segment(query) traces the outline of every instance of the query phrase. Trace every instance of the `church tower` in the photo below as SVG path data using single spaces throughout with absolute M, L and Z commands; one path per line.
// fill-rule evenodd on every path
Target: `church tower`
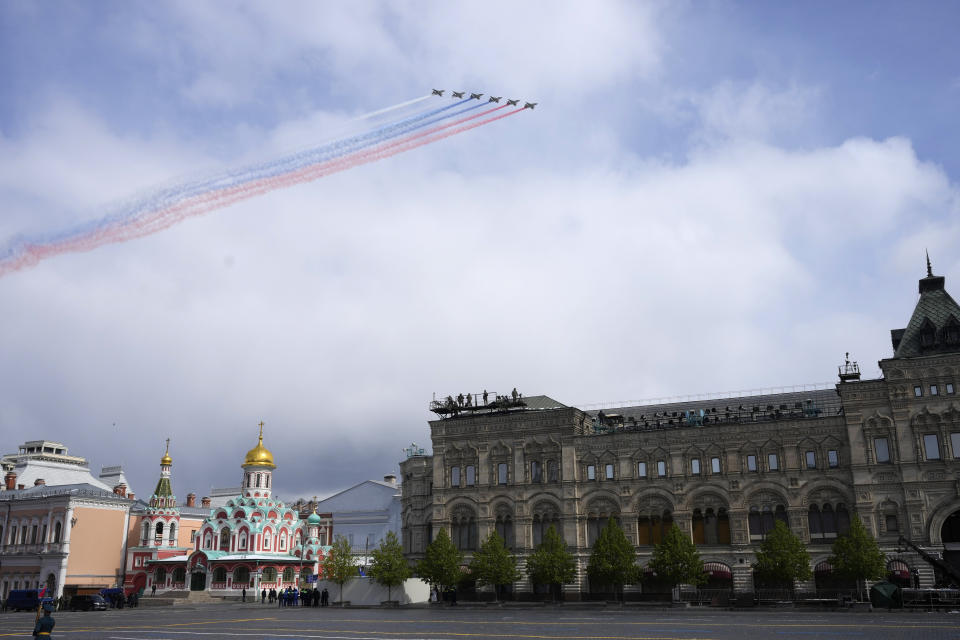
M 171 487 L 171 475 L 172 459 L 169 454 L 169 437 L 166 442 L 166 450 L 160 462 L 160 477 L 149 503 L 142 521 L 141 540 L 142 546 L 166 547 L 177 547 L 177 536 L 179 525 L 180 515 L 176 500 Z
M 242 489 L 244 498 L 269 498 L 271 494 L 272 480 L 272 471 L 276 468 L 273 457 L 271 452 L 263 446 L 263 430 L 264 422 L 259 422 L 260 432 L 258 445 L 249 451 L 242 466 L 243 470 Z

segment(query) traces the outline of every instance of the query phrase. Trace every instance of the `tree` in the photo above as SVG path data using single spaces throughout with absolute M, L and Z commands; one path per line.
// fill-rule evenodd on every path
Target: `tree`
M 788 585 L 792 591 L 796 580 L 807 580 L 812 576 L 809 554 L 803 542 L 780 520 L 776 520 L 773 530 L 769 532 L 761 544 L 753 566 L 755 578 L 759 583 L 774 585 Z
M 878 543 L 869 533 L 858 516 L 854 515 L 851 520 L 848 532 L 835 540 L 829 561 L 836 575 L 842 578 L 857 581 L 858 599 L 862 599 L 861 585 L 863 580 L 876 580 L 884 577 L 886 572 L 886 562 L 885 555 L 880 551 Z
M 703 571 L 703 564 L 698 552 L 690 537 L 682 532 L 675 523 L 667 532 L 660 543 L 655 546 L 649 565 L 659 580 L 672 587 L 682 584 L 700 585 L 707 581 L 707 577 Z
M 416 572 L 420 578 L 438 589 L 441 593 L 448 588 L 456 586 L 460 581 L 462 577 L 461 565 L 463 561 L 463 555 L 454 545 L 445 529 L 441 528 L 436 537 L 426 548 L 424 557 L 417 565 Z
M 636 554 L 634 548 L 615 519 L 611 516 L 593 546 L 588 563 L 587 571 L 591 584 L 600 584 L 612 586 L 618 595 L 622 595 L 622 587 L 626 584 L 631 584 L 637 581 L 640 575 L 639 569 L 636 564 Z
M 330 580 L 339 586 L 339 597 L 341 606 L 343 606 L 343 599 L 342 595 L 343 585 L 346 581 L 356 576 L 356 561 L 353 555 L 350 543 L 343 535 L 337 535 L 329 553 L 324 560 L 322 567 L 324 579 Z
M 388 601 L 392 599 L 392 588 L 401 585 L 413 574 L 403 554 L 402 548 L 395 532 L 389 531 L 386 537 L 372 553 L 373 560 L 368 573 L 377 583 L 388 588 Z
M 506 548 L 503 538 L 493 530 L 474 555 L 469 565 L 471 573 L 476 579 L 478 585 L 493 585 L 495 592 L 495 601 L 499 600 L 500 589 L 503 585 L 512 584 L 520 579 L 516 557 Z
M 573 582 L 576 577 L 576 561 L 573 555 L 566 550 L 564 542 L 552 524 L 544 535 L 541 543 L 527 559 L 526 571 L 532 582 L 536 584 L 550 584 L 552 599 L 557 599 L 561 585 Z

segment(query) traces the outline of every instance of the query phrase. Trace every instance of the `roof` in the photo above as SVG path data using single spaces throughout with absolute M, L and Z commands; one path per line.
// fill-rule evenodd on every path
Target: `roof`
M 806 418 L 836 415 L 842 412 L 842 401 L 834 388 L 753 395 L 746 395 L 665 403 L 653 403 L 586 411 L 597 420 L 602 411 L 609 425 L 610 419 L 616 417 L 617 428 L 635 429 L 689 426 L 722 422 L 751 422 L 784 418 Z
M 16 483 L 31 487 L 37 479 L 42 479 L 47 486 L 79 484 L 89 484 L 112 492 L 112 487 L 92 475 L 89 468 L 86 464 L 77 464 L 61 462 L 47 459 L 24 456 L 17 461 L 14 471 L 17 476 Z
M 102 488 L 86 483 L 58 485 L 51 486 L 47 485 L 34 486 L 20 490 L 4 491 L 0 492 L 0 501 L 44 498 L 64 496 L 120 500 L 129 501 L 129 500 Z
M 919 281 L 919 298 L 913 313 L 906 328 L 891 331 L 894 353 L 894 358 L 905 358 L 922 356 L 933 353 L 960 352 L 960 344 L 946 342 L 944 330 L 947 325 L 960 322 L 960 307 L 945 290 L 945 277 L 935 276 L 928 270 L 928 276 Z M 921 339 L 921 334 L 933 328 L 933 340 L 925 344 Z

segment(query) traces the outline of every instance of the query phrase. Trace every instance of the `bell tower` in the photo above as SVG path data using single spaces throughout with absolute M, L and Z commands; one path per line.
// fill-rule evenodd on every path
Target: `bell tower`
M 243 465 L 242 491 L 245 498 L 255 498 L 270 497 L 272 490 L 272 471 L 276 468 L 272 454 L 263 444 L 263 430 L 264 424 L 262 420 L 258 425 L 260 430 L 258 444 L 247 453 Z

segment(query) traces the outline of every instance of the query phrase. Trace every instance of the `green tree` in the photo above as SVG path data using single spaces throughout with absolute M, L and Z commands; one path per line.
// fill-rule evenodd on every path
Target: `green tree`
M 593 546 L 588 563 L 587 571 L 591 584 L 611 585 L 618 596 L 622 594 L 623 585 L 635 583 L 640 577 L 639 568 L 636 564 L 636 554 L 634 548 L 615 519 L 611 516 Z
M 333 582 L 339 586 L 340 605 L 343 606 L 342 592 L 344 583 L 348 580 L 356 576 L 356 561 L 353 555 L 350 543 L 343 535 L 337 535 L 329 553 L 325 558 L 322 565 L 323 578 Z
M 777 519 L 773 530 L 769 532 L 761 544 L 753 568 L 756 581 L 761 584 L 782 586 L 787 584 L 792 591 L 796 580 L 807 580 L 811 577 L 810 558 L 804 543 L 781 521 Z
M 573 555 L 566 550 L 564 542 L 552 524 L 544 535 L 541 543 L 528 558 L 526 568 L 527 573 L 534 584 L 546 584 L 551 586 L 551 596 L 554 600 L 558 599 L 561 585 L 573 582 L 576 577 L 576 561 Z
M 462 577 L 461 565 L 463 561 L 463 555 L 454 545 L 445 529 L 441 528 L 435 538 L 427 547 L 424 557 L 418 564 L 416 570 L 419 577 L 442 592 L 448 588 L 456 586 L 460 581 Z
M 386 537 L 372 553 L 372 563 L 368 573 L 377 583 L 388 588 L 388 601 L 392 599 L 392 588 L 402 585 L 413 573 L 403 554 L 402 548 L 395 532 L 389 531 Z
M 862 599 L 862 593 L 861 588 L 864 580 L 876 580 L 884 577 L 886 572 L 886 562 L 885 555 L 880 551 L 878 543 L 869 533 L 858 516 L 854 514 L 847 533 L 837 538 L 832 547 L 832 554 L 829 560 L 836 575 L 849 580 L 855 580 L 857 584 L 858 598 Z
M 520 574 L 517 568 L 517 559 L 506 547 L 503 539 L 493 530 L 474 555 L 469 565 L 471 573 L 476 579 L 478 585 L 493 585 L 495 592 L 495 601 L 499 600 L 500 589 L 504 585 L 512 584 L 520 579 Z
M 657 579 L 672 587 L 682 584 L 700 585 L 707 581 L 707 577 L 703 571 L 703 564 L 698 552 L 690 537 L 682 532 L 675 523 L 667 532 L 660 543 L 655 546 L 649 565 L 656 575 Z

